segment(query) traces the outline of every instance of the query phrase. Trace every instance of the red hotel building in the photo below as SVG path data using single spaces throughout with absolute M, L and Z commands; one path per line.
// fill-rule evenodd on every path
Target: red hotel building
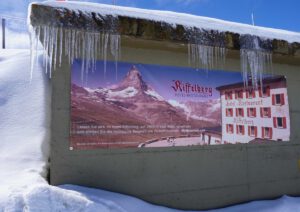
M 288 141 L 290 136 L 290 122 L 288 101 L 286 80 L 284 76 L 276 76 L 272 77 L 266 78 L 263 81 L 263 87 L 256 90 L 250 89 L 246 89 L 243 82 L 217 87 L 216 89 L 220 91 L 222 119 L 222 143 L 247 143 L 252 141 L 264 139 L 265 140 L 284 141 Z

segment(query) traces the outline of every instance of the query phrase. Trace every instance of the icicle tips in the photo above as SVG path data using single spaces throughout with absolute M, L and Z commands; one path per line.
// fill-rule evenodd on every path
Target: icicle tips
M 189 36 L 188 41 L 188 61 L 190 66 L 197 68 L 203 68 L 206 70 L 211 69 L 219 65 L 223 66 L 225 63 L 225 56 L 226 52 L 225 43 L 225 34 L 221 32 L 213 31 L 209 31 L 202 29 L 192 29 Z
M 37 61 L 37 54 L 39 43 L 41 43 L 43 51 L 43 62 L 45 69 L 45 71 L 51 79 L 53 69 L 54 70 L 62 65 L 63 57 L 67 60 L 69 65 L 73 64 L 74 58 L 80 58 L 83 60 L 81 72 L 82 80 L 84 81 L 90 69 L 93 72 L 96 68 L 96 62 L 98 58 L 103 58 L 104 62 L 104 74 L 106 71 L 106 61 L 108 52 L 111 54 L 115 61 L 116 65 L 116 78 L 117 76 L 117 63 L 120 57 L 120 48 L 121 42 L 120 35 L 110 31 L 96 32 L 92 32 L 81 30 L 58 27 L 46 26 L 36 26 L 30 28 L 31 46 L 32 57 L 31 60 L 31 75 L 32 77 L 34 65 Z
M 264 41 L 256 36 L 248 35 L 244 35 L 240 37 L 240 42 L 241 46 L 240 51 L 240 55 L 241 67 L 242 75 L 245 87 L 251 87 L 255 89 L 263 86 L 263 79 L 264 73 L 272 72 L 272 58 L 271 45 L 268 40 Z

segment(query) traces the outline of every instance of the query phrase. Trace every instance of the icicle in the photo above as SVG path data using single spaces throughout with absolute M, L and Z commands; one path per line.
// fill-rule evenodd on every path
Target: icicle
M 45 68 L 47 60 L 46 54 L 47 55 L 46 51 L 47 53 L 47 37 L 48 35 L 47 26 L 41 28 L 43 28 L 43 40 L 42 45 L 44 49 L 43 54 L 43 65 Z M 47 73 L 47 69 L 46 68 L 45 73 Z
M 197 29 L 192 29 L 188 32 L 190 33 L 189 37 L 188 46 L 188 59 L 189 65 L 198 69 L 203 68 L 206 70 L 212 69 L 216 67 L 223 66 L 225 62 L 226 51 L 225 48 L 225 34 L 221 32 L 213 31 L 215 32 Z
M 35 45 L 34 47 L 35 39 L 35 33 L 30 33 L 30 49 L 31 65 L 30 78 L 30 82 L 31 82 L 33 77 L 34 61 L 35 55 L 33 54 L 37 52 L 34 51 Z M 30 29 L 33 30 L 35 29 Z
M 105 33 L 104 38 L 104 42 L 103 46 L 104 48 L 103 52 L 104 66 L 104 78 L 106 75 L 106 67 L 107 63 L 106 65 L 107 59 L 107 50 L 109 35 L 108 33 Z
M 225 62 L 225 49 L 226 48 L 214 46 L 216 47 L 198 44 L 193 44 L 189 43 L 188 46 L 188 57 L 189 65 L 194 67 L 198 69 L 199 68 L 203 68 L 206 70 L 211 69 L 219 65 L 219 66 L 223 66 Z
M 98 58 L 104 60 L 104 76 L 106 73 L 108 54 L 111 54 L 115 62 L 116 76 L 117 79 L 117 64 L 120 57 L 120 35 L 116 33 L 116 30 L 104 30 L 100 32 L 78 30 L 76 29 L 65 29 L 61 27 L 41 26 L 35 26 L 37 27 L 30 26 L 31 50 L 31 79 L 33 74 L 34 64 L 37 60 L 37 54 L 39 42 L 40 40 L 44 51 L 43 52 L 43 64 L 45 68 L 45 73 L 49 74 L 50 78 L 52 75 L 52 71 L 59 67 L 61 67 L 63 58 L 64 56 L 68 64 L 71 66 L 76 58 L 82 58 L 81 77 L 83 81 L 87 81 L 87 76 L 90 70 L 93 71 L 96 69 L 96 63 Z
M 113 35 L 111 35 L 110 40 L 110 46 L 111 50 L 110 48 L 111 53 L 113 56 L 115 60 L 115 67 L 116 77 L 116 81 L 118 78 L 118 67 L 117 63 L 118 64 L 120 49 L 120 36 L 115 34 Z
M 84 37 L 82 37 L 82 56 L 81 54 L 82 58 L 81 71 L 81 80 L 84 81 L 84 71 L 85 73 L 84 69 L 86 60 L 85 57 L 86 57 L 85 54 L 86 50 L 85 52 L 86 47 L 86 43 L 84 39 Z
M 63 45 L 63 32 L 62 28 L 59 28 L 59 67 L 61 67 L 62 59 Z
M 259 86 L 262 87 L 263 83 L 263 74 L 271 69 L 272 73 L 272 52 L 267 49 L 262 49 L 258 37 L 249 35 L 245 35 L 240 38 L 241 47 L 240 52 L 241 63 L 242 75 L 245 87 L 251 86 L 249 84 L 250 82 L 252 87 L 256 90 Z

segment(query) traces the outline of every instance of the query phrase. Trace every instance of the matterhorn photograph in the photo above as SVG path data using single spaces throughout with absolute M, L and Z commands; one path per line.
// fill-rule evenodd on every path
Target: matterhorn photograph
M 222 127 L 222 115 L 221 96 L 224 96 L 223 108 L 227 107 L 224 115 L 230 119 L 234 115 L 227 112 L 236 108 L 244 111 L 245 104 L 258 105 L 262 104 L 259 96 L 255 98 L 250 98 L 246 90 L 237 87 L 243 82 L 239 73 L 219 71 L 214 70 L 207 72 L 191 68 L 141 64 L 119 62 L 117 68 L 114 61 L 98 61 L 93 70 L 87 74 L 82 72 L 82 61 L 76 59 L 72 67 L 71 102 L 71 133 L 70 148 L 86 149 L 99 148 L 183 146 L 199 145 L 222 144 L 222 128 L 229 131 L 224 133 L 225 143 L 249 142 L 257 137 L 242 132 L 246 121 L 253 123 L 253 118 L 248 114 L 237 114 L 232 122 L 240 122 L 242 127 L 241 132 L 236 133 L 241 136 L 240 141 L 235 141 L 236 137 L 231 132 L 231 123 Z M 245 94 L 244 100 L 235 95 L 234 91 L 241 91 Z M 231 92 L 230 98 L 224 95 Z M 240 107 L 231 105 L 240 103 Z M 256 111 L 258 109 L 250 107 Z

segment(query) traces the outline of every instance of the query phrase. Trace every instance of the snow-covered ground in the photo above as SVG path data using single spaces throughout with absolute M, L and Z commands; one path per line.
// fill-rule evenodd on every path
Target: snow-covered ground
M 169 139 L 162 139 L 155 142 L 150 143 L 145 145 L 144 147 L 164 147 L 181 146 L 186 146 L 197 145 L 201 145 L 201 138 L 199 137 L 189 137 L 185 138 L 172 138 L 168 140 Z
M 22 49 L 29 49 L 30 45 L 29 34 L 28 32 L 20 32 L 14 31 L 8 28 L 7 27 L 5 34 L 6 32 L 6 48 L 11 49 L 15 48 Z M 0 33 L 0 39 L 2 42 L 2 33 Z M 23 28 L 23 25 L 22 26 Z
M 45 179 L 47 175 L 46 171 L 48 155 L 49 135 L 49 122 L 50 88 L 49 80 L 43 72 L 41 65 L 34 72 L 32 80 L 30 84 L 30 52 L 27 50 L 0 50 L 0 212 L 31 211 L 35 212 L 54 211 L 89 211 L 93 212 L 97 211 L 104 212 L 108 211 L 151 212 L 172 212 L 177 210 L 150 204 L 136 198 L 116 193 L 73 185 L 62 185 L 58 187 L 50 186 Z M 300 198 L 294 198 L 285 196 L 279 199 L 268 201 L 258 201 L 217 210 L 215 211 L 224 212 L 241 211 L 245 212 L 250 211 L 291 212 L 300 211 Z

